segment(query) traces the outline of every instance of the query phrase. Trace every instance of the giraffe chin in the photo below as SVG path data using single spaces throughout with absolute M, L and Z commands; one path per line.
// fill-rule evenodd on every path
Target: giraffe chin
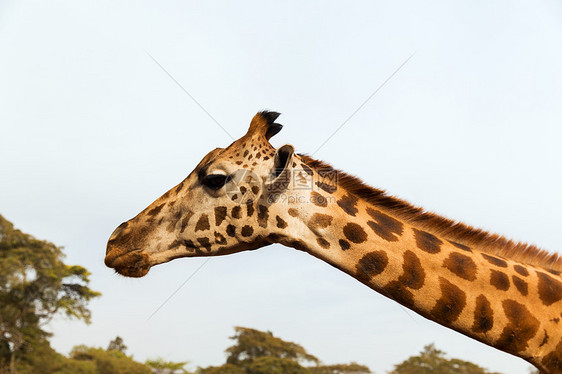
M 106 259 L 106 264 L 111 267 L 119 274 L 128 277 L 139 278 L 145 276 L 149 271 L 151 267 L 150 260 L 150 256 L 146 253 L 133 252 L 124 254 L 110 260 Z
M 127 277 L 138 278 L 145 276 L 149 271 L 150 270 L 150 266 L 149 265 L 146 267 L 136 267 L 138 266 L 130 267 L 116 267 L 114 270 L 119 274 Z

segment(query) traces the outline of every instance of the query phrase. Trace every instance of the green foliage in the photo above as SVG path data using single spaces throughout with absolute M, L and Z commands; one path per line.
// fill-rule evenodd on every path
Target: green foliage
M 369 374 L 371 373 L 370 369 L 366 366 L 358 364 L 353 362 L 349 364 L 323 365 L 318 366 L 309 368 L 311 374 Z
M 132 358 L 117 350 L 112 350 L 108 351 L 101 348 L 94 348 L 81 345 L 74 347 L 70 354 L 71 359 L 89 363 L 95 367 L 94 373 L 99 374 L 152 374 L 152 371 L 149 367 L 135 361 Z
M 215 367 L 216 366 L 212 366 L 205 368 L 199 368 L 197 371 L 198 374 L 246 374 L 246 370 L 243 368 L 239 366 L 227 363 L 221 366 Z
M 161 358 L 151 360 L 147 360 L 144 364 L 152 368 L 155 374 L 184 374 L 189 372 L 183 368 L 188 363 L 187 361 L 183 362 L 178 362 L 166 361 Z
M 111 341 L 110 342 L 108 346 L 107 351 L 115 350 L 120 352 L 124 354 L 127 349 L 127 347 L 124 343 L 122 338 L 118 336 L 113 340 Z
M 16 371 L 16 355 L 25 355 L 26 351 L 40 347 L 50 335 L 42 328 L 56 313 L 62 313 L 69 317 L 79 319 L 89 323 L 91 314 L 86 305 L 91 299 L 101 294 L 88 288 L 90 274 L 85 268 L 75 265 L 68 265 L 63 262 L 64 255 L 61 248 L 50 242 L 39 240 L 14 228 L 12 223 L 0 216 L 0 365 L 9 366 L 12 373 Z
M 235 335 L 230 338 L 238 343 L 226 349 L 227 357 L 227 363 L 244 366 L 244 363 L 252 361 L 260 357 L 271 357 L 291 360 L 297 362 L 311 362 L 317 364 L 319 361 L 315 356 L 311 355 L 301 346 L 295 343 L 285 341 L 276 337 L 270 332 L 264 332 L 250 328 L 240 327 L 235 327 Z
M 274 357 L 262 356 L 253 360 L 246 366 L 246 374 L 310 374 L 309 370 L 305 367 L 302 366 L 297 362 L 291 359 Z
M 499 374 L 497 373 L 492 373 L 483 368 L 473 363 L 457 359 L 447 359 L 444 352 L 436 348 L 433 344 L 428 344 L 418 356 L 412 356 L 403 362 L 395 366 L 394 370 L 388 374 Z
M 8 367 L 5 373 L 15 372 L 19 374 L 42 374 L 46 373 L 57 374 L 98 374 L 94 365 L 88 362 L 82 362 L 70 359 L 58 353 L 52 349 L 47 341 L 31 343 L 28 348 L 20 355 L 13 372 Z

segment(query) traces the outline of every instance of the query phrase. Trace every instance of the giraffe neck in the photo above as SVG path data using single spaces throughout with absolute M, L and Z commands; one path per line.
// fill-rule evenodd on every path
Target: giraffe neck
M 553 373 L 562 372 L 562 278 L 543 269 L 486 253 L 483 248 L 471 247 L 441 238 L 400 219 L 392 214 L 340 188 L 332 191 L 328 189 L 314 193 L 326 199 L 321 203 L 314 202 L 314 210 L 289 210 L 289 214 L 297 218 L 302 226 L 294 232 L 299 233 L 280 242 L 304 250 L 352 276 L 374 290 L 431 320 L 501 350 L 523 358 L 546 372 Z M 332 197 L 337 203 L 326 204 Z

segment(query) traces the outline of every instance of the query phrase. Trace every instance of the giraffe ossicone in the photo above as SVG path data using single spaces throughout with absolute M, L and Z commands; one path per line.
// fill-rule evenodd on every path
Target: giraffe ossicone
M 491 346 L 527 360 L 545 373 L 562 373 L 562 260 L 558 255 L 434 215 L 365 184 L 359 179 L 334 169 L 329 165 L 305 155 L 295 153 L 291 145 L 274 148 L 269 141 L 283 127 L 275 122 L 280 115 L 274 112 L 260 112 L 252 119 L 248 133 L 225 148 L 217 148 L 209 153 L 183 181 L 163 195 L 136 216 L 118 227 L 108 240 L 105 263 L 124 276 L 144 277 L 152 266 L 183 257 L 226 255 L 278 243 L 305 251 L 343 271 L 380 293 L 432 320 Z

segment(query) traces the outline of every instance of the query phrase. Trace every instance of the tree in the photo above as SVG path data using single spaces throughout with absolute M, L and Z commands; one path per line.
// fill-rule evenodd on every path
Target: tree
M 188 361 L 182 362 L 178 362 L 166 361 L 161 358 L 151 360 L 146 360 L 145 365 L 146 365 L 152 368 L 155 374 L 186 374 L 189 372 L 184 368 Z
M 226 349 L 227 357 L 227 363 L 238 365 L 251 361 L 261 357 L 272 357 L 291 360 L 297 362 L 308 362 L 318 364 L 319 360 L 315 356 L 311 355 L 301 346 L 292 342 L 288 342 L 276 337 L 270 332 L 264 332 L 254 329 L 242 327 L 235 327 L 235 335 L 230 338 L 236 340 L 236 344 Z
M 122 338 L 118 336 L 113 340 L 111 341 L 110 342 L 108 346 L 107 351 L 115 350 L 120 352 L 124 354 L 127 349 L 127 347 L 124 343 Z
M 434 344 L 430 344 L 424 347 L 419 356 L 412 356 L 400 364 L 395 365 L 394 370 L 388 374 L 499 374 L 497 373 L 492 373 L 483 368 L 473 363 L 457 359 L 447 359 L 445 353 L 434 346 Z
M 91 362 L 72 360 L 54 351 L 47 340 L 37 344 L 33 344 L 19 357 L 17 365 L 17 374 L 41 374 L 45 373 L 58 374 L 98 374 L 95 364 Z
M 101 348 L 95 348 L 82 345 L 73 348 L 70 354 L 71 359 L 78 361 L 87 362 L 95 368 L 95 374 L 152 374 L 151 368 L 133 360 L 132 358 L 117 350 L 105 350 Z
M 88 287 L 90 273 L 84 268 L 76 265 L 68 265 L 63 262 L 64 255 L 61 248 L 49 242 L 37 239 L 14 228 L 12 224 L 0 215 L 0 355 L 0 364 L 9 367 L 9 371 L 15 373 L 17 356 L 22 355 L 27 351 L 46 342 L 50 334 L 43 329 L 44 325 L 50 321 L 55 314 L 62 313 L 71 318 L 75 318 L 90 323 L 90 312 L 86 305 L 91 299 L 101 295 Z
M 354 363 L 330 365 L 321 365 L 319 359 L 309 353 L 300 345 L 292 342 L 288 342 L 276 337 L 270 332 L 265 332 L 254 329 L 242 327 L 235 327 L 235 335 L 230 338 L 235 340 L 235 344 L 226 349 L 227 361 L 224 365 L 216 367 L 199 368 L 197 374 L 370 374 L 371 372 L 368 367 Z

